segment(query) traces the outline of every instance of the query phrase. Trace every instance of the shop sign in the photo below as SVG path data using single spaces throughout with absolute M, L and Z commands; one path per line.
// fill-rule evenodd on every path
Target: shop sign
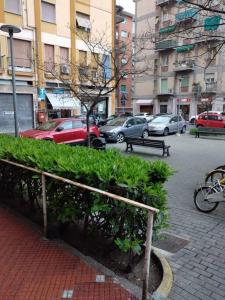
M 54 88 L 53 91 L 54 94 L 64 94 L 65 91 L 64 88 Z
M 3 115 L 14 115 L 14 111 L 3 111 Z
M 38 98 L 41 100 L 45 100 L 46 94 L 46 92 L 45 88 L 39 88 L 38 93 Z
M 177 97 L 177 102 L 184 103 L 189 103 L 193 100 L 190 98 L 180 98 L 182 99 L 178 98 Z

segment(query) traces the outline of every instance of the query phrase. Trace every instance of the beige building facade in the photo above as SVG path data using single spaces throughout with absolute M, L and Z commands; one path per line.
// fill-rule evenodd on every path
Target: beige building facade
M 136 11 L 135 15 L 136 25 L 136 35 L 141 35 L 147 37 L 153 41 L 149 50 L 145 51 L 145 55 L 149 56 L 152 63 L 151 70 L 147 75 L 137 76 L 135 79 L 133 100 L 133 108 L 135 113 L 146 110 L 146 112 L 157 113 L 177 113 L 179 107 L 182 114 L 187 121 L 192 116 L 206 110 L 225 111 L 225 58 L 223 48 L 217 53 L 215 52 L 216 46 L 224 36 L 224 25 L 220 25 L 220 19 L 216 16 L 199 12 L 194 5 L 188 5 L 181 1 L 169 0 L 158 0 L 154 1 L 140 0 L 136 0 Z M 221 6 L 220 1 L 215 2 L 213 7 L 218 8 Z M 195 28 L 187 32 L 186 28 Z M 182 30 L 183 34 L 179 34 Z
M 19 123 L 20 130 L 24 130 L 30 128 L 47 119 L 53 117 L 67 117 L 81 113 L 80 102 L 75 100 L 73 106 L 69 100 L 70 105 L 60 105 L 58 97 L 71 98 L 71 94 L 66 88 L 61 80 L 56 79 L 48 70 L 57 65 L 58 71 L 64 80 L 69 80 L 70 76 L 74 76 L 71 66 L 72 64 L 77 65 L 81 62 L 87 66 L 91 63 L 92 55 L 90 51 L 85 45 L 76 33 L 86 34 L 90 37 L 95 34 L 102 34 L 103 31 L 108 40 L 108 45 L 114 48 L 114 23 L 115 1 L 87 0 L 28 0 L 24 1 L 20 0 L 5 1 L 0 1 L 0 26 L 4 24 L 11 24 L 20 27 L 21 32 L 14 35 L 14 62 L 16 73 L 16 86 L 18 107 Z M 12 94 L 10 51 L 8 34 L 0 31 L 0 132 L 8 132 L 13 131 L 13 117 Z M 107 115 L 114 113 L 115 109 L 115 97 L 113 93 L 102 102 L 106 102 L 101 107 Z

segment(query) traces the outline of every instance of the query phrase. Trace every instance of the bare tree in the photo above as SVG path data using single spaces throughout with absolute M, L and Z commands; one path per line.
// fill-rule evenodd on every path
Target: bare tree
M 106 97 L 111 95 L 119 85 L 120 81 L 126 76 L 131 76 L 144 73 L 151 69 L 151 63 L 143 61 L 141 65 L 137 65 L 134 63 L 137 56 L 139 56 L 145 48 L 146 41 L 139 39 L 136 44 L 135 51 L 133 49 L 128 43 L 116 43 L 116 49 L 113 49 L 105 30 L 102 34 L 98 33 L 94 36 L 88 32 L 80 33 L 80 31 L 74 30 L 77 37 L 82 43 L 84 48 L 91 57 L 90 63 L 88 64 L 86 59 L 81 60 L 75 62 L 68 58 L 64 58 L 64 62 L 69 70 L 66 76 L 62 70 L 61 63 L 46 62 L 44 65 L 39 63 L 37 57 L 37 67 L 47 73 L 50 73 L 53 78 L 59 81 L 70 91 L 72 96 L 80 100 L 81 105 L 86 109 L 86 123 L 88 135 L 88 145 L 91 146 L 89 126 L 89 120 L 90 116 L 93 112 L 94 107 Z

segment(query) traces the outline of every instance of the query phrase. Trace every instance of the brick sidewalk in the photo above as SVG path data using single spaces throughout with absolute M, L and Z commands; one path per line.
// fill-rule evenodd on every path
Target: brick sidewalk
M 96 283 L 96 275 L 103 275 L 94 269 L 79 258 L 70 253 L 54 241 L 42 239 L 41 235 L 25 221 L 15 216 L 10 212 L 0 206 L 0 300 L 55 300 L 59 299 L 100 300 L 130 300 L 135 298 L 117 284 L 113 283 L 111 279 L 106 277 L 105 282 Z M 73 294 L 72 297 L 68 296 L 71 290 Z

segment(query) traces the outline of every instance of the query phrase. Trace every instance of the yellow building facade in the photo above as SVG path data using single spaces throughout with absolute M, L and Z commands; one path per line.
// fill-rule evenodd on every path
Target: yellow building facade
M 70 92 L 63 83 L 65 80 L 69 81 L 71 76 L 76 76 L 71 66 L 79 64 L 82 59 L 87 66 L 91 64 L 92 54 L 77 33 L 86 34 L 90 37 L 103 34 L 108 38 L 107 42 L 113 49 L 114 45 L 114 25 L 115 1 L 87 0 L 28 0 L 24 1 L 20 0 L 6 1 L 0 1 L 0 26 L 4 24 L 10 24 L 20 27 L 21 32 L 14 35 L 14 63 L 16 74 L 16 85 L 19 123 L 19 129 L 24 130 L 32 127 L 47 118 L 58 117 L 67 117 L 82 113 L 79 101 L 74 101 L 75 105 L 71 108 L 71 100 L 67 106 L 64 100 L 72 96 Z M 0 31 L 0 132 L 9 132 L 13 131 L 13 116 L 11 70 L 11 61 L 8 34 Z M 112 92 L 96 109 L 96 113 L 103 113 L 107 115 L 114 113 L 115 106 L 114 101 L 114 95 Z M 54 76 L 53 70 L 57 67 L 57 71 L 60 76 Z M 59 97 L 64 99 L 60 107 Z

